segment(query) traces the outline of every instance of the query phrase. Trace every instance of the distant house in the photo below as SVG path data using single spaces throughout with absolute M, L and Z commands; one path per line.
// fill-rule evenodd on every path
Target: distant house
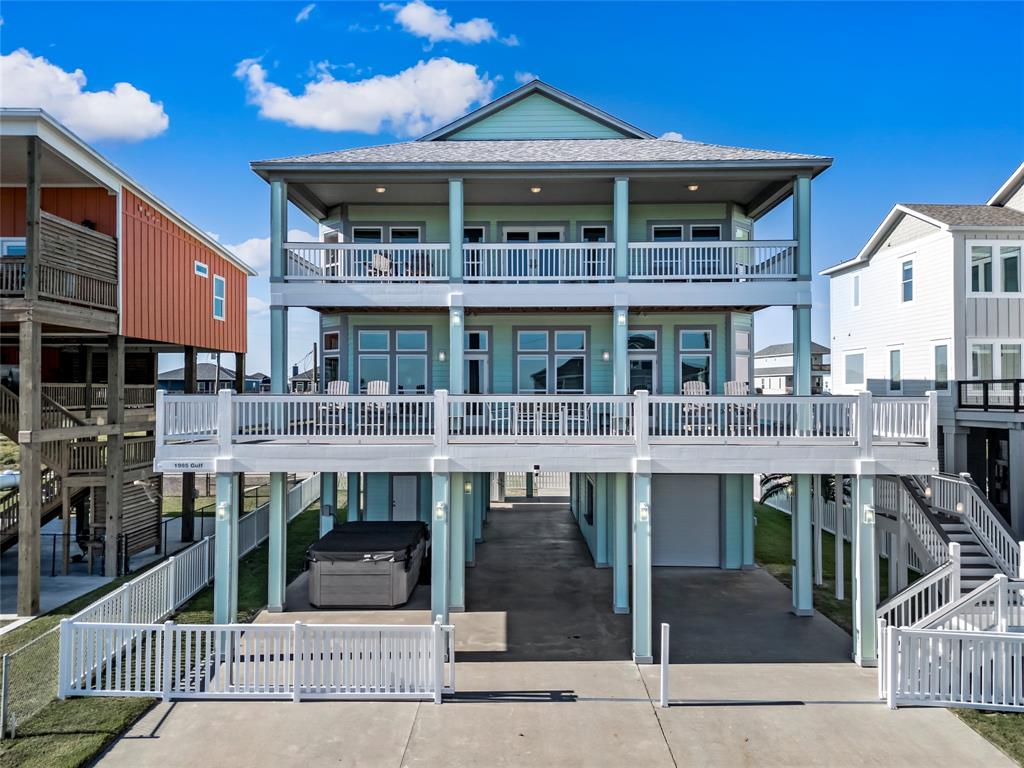
M 316 371 L 312 368 L 300 373 L 297 366 L 293 366 L 293 372 L 289 379 L 289 388 L 291 392 L 301 393 L 306 392 L 313 392 L 316 388 Z
M 213 363 L 197 363 L 197 393 L 214 393 L 223 388 L 235 388 L 235 373 L 230 369 L 221 366 L 219 377 L 217 373 L 217 366 Z M 168 392 L 183 392 L 185 388 L 185 369 L 182 367 L 159 373 L 157 387 Z M 264 374 L 246 374 L 244 392 L 256 392 L 261 391 L 261 384 L 264 378 Z
M 793 351 L 791 342 L 766 346 L 755 353 L 754 374 L 755 391 L 764 394 L 793 394 Z M 824 357 L 830 355 L 830 349 L 812 341 L 811 346 L 811 394 L 820 394 L 831 389 L 831 364 L 824 361 Z

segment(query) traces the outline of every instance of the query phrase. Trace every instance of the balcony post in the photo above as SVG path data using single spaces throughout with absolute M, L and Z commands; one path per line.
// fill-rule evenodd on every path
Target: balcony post
M 117 576 L 119 571 L 118 545 L 121 534 L 123 489 L 124 481 L 123 454 L 124 437 L 119 427 L 117 432 L 107 436 L 106 496 L 105 501 L 105 547 L 104 570 L 106 576 Z M 112 335 L 108 337 L 107 360 L 107 423 L 119 425 L 123 422 L 124 408 L 124 366 L 125 336 Z
M 450 282 L 457 283 L 462 282 L 464 262 L 463 255 L 464 221 L 464 201 L 463 178 L 449 178 L 448 182 L 449 198 L 449 253 L 450 263 L 449 268 Z
M 854 542 L 853 551 L 852 598 L 853 620 L 853 656 L 855 663 L 865 667 L 875 666 L 877 662 L 875 612 L 878 602 L 878 596 L 875 573 L 878 567 L 875 530 L 874 505 L 875 477 L 869 474 L 858 474 L 852 480 L 852 534 Z
M 39 613 L 40 575 L 40 533 L 42 498 L 40 481 L 42 470 L 41 448 L 37 434 L 41 427 L 41 323 L 31 320 L 24 320 L 19 325 L 19 365 L 18 428 L 31 442 L 19 442 L 20 464 L 22 482 L 18 495 L 18 553 L 17 612 L 19 616 L 30 616 Z
M 443 624 L 448 622 L 448 613 L 449 565 L 448 561 L 449 541 L 449 511 L 450 479 L 448 474 L 435 472 L 432 477 L 431 537 L 430 541 L 431 553 L 431 614 L 435 619 L 439 616 Z
M 651 475 L 639 472 L 634 474 L 633 514 L 633 663 L 651 664 L 653 660 L 651 633 L 652 617 L 652 574 L 651 551 Z
M 466 546 L 465 542 L 466 530 L 465 516 L 467 496 L 464 491 L 464 480 L 468 476 L 464 473 L 450 473 L 449 511 L 450 522 L 448 526 L 448 534 L 449 546 L 447 555 L 449 564 L 449 586 L 448 591 L 449 611 L 465 611 L 465 587 Z
M 449 390 L 451 394 L 458 395 L 464 394 L 464 347 L 465 343 L 464 332 L 464 312 L 462 306 L 450 306 L 449 314 Z
M 1024 537 L 1024 424 L 1011 424 L 1007 432 L 1008 441 L 1009 477 L 1009 508 L 1011 512 L 1010 526 L 1018 537 Z
M 813 612 L 813 564 L 811 510 L 812 498 L 812 476 L 807 474 L 793 475 L 794 492 L 791 519 L 793 550 L 792 591 L 792 612 L 798 616 L 811 616 Z
M 182 542 L 192 542 L 194 538 L 195 527 L 194 516 L 195 485 L 195 473 L 186 472 L 182 474 L 180 537 Z M 185 394 L 195 394 L 197 390 L 197 364 L 195 346 L 184 346 L 183 390 Z
M 320 518 L 320 536 L 325 535 L 335 528 L 337 505 L 337 488 L 338 476 L 336 472 L 321 472 L 321 488 L 320 492 L 321 498 L 320 507 L 321 511 Z
M 218 391 L 218 440 L 219 458 L 226 459 L 232 457 L 233 426 L 232 409 L 232 402 L 233 390 L 225 388 Z
M 270 493 L 268 551 L 268 611 L 282 611 L 285 604 L 287 540 L 287 474 L 273 471 L 270 475 Z M 288 208 L 286 183 L 280 180 L 271 180 L 271 282 L 282 282 L 286 273 L 286 263 L 284 247 L 287 236 Z M 271 393 L 286 394 L 288 390 L 288 307 L 272 306 L 270 311 L 271 331 Z
M 796 265 L 796 272 L 800 280 L 811 280 L 811 177 L 806 174 L 800 174 L 795 178 L 794 187 L 793 213 L 794 219 L 793 230 L 794 238 L 797 242 Z
M 230 473 L 218 472 L 216 476 L 216 515 L 215 538 L 214 601 L 214 624 L 229 624 L 236 620 L 237 610 L 238 513 L 235 490 L 235 477 Z
M 614 261 L 614 273 L 616 281 L 629 281 L 629 256 L 628 252 L 629 230 L 629 177 L 616 177 L 614 181 L 613 198 L 613 230 L 615 242 Z
M 629 317 L 628 306 L 614 306 L 612 319 L 613 329 L 613 348 L 612 353 L 613 375 L 613 395 L 625 395 L 629 393 L 628 331 Z
M 270 476 L 270 491 L 268 537 L 268 612 L 283 612 L 285 602 L 286 582 L 287 536 L 287 473 L 273 472 Z
M 628 516 L 629 512 L 628 495 L 628 476 L 624 473 L 616 473 L 609 478 L 613 481 L 613 545 L 614 549 L 613 564 L 613 580 L 614 584 L 613 609 L 615 614 L 629 614 L 629 535 Z
M 873 456 L 873 397 L 871 392 L 858 392 L 856 432 L 860 456 L 867 459 Z
M 41 166 L 41 153 L 42 147 L 40 139 L 35 136 L 27 137 L 26 236 L 24 297 L 27 303 L 38 299 L 40 273 L 41 253 L 40 221 L 41 217 L 41 187 L 42 183 Z

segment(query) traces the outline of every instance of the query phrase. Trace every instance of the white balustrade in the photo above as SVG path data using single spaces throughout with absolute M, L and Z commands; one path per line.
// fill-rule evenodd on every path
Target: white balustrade
M 894 441 L 929 442 L 931 435 L 930 402 L 928 397 L 884 397 L 872 399 L 872 410 L 873 433 L 876 440 L 880 442 Z
M 449 399 L 449 419 L 448 438 L 450 442 L 508 442 L 531 443 L 564 442 L 634 442 L 634 412 L 636 397 L 626 396 L 466 395 L 451 395 Z
M 795 266 L 796 241 L 723 241 L 719 242 L 629 242 L 630 279 L 644 281 L 717 281 L 740 282 L 767 280 L 792 280 L 797 278 Z
M 465 266 L 463 279 L 467 282 L 571 282 L 614 280 L 614 243 L 595 243 L 488 243 L 464 244 L 463 249 Z
M 904 627 L 914 625 L 925 617 L 959 599 L 960 593 L 959 561 L 950 560 L 924 576 L 883 604 L 876 611 L 876 618 L 884 620 L 887 626 Z
M 163 403 L 159 409 L 160 431 L 159 438 L 166 442 L 182 441 L 189 442 L 216 437 L 218 429 L 218 401 L 215 395 L 174 395 L 160 392 L 157 399 Z
M 649 434 L 651 442 L 688 443 L 726 442 L 779 444 L 790 442 L 855 444 L 857 440 L 857 397 L 737 396 L 650 396 Z
M 395 243 L 379 244 L 357 243 L 285 243 L 286 280 L 293 281 L 342 282 L 416 282 L 447 281 L 449 272 L 449 245 L 428 243 Z

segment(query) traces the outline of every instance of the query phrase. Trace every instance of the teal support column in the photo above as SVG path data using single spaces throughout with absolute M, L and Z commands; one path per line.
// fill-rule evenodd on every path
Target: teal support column
M 285 603 L 286 578 L 287 538 L 287 473 L 270 473 L 270 497 L 268 547 L 268 610 L 272 612 L 283 611 Z
M 238 557 L 237 540 L 238 515 L 234 476 L 230 473 L 216 473 L 216 513 L 215 536 L 214 591 L 214 623 L 221 624 L 234 623 L 237 615 L 237 563 Z
M 464 394 L 464 312 L 462 308 L 453 306 L 449 310 L 449 394 L 454 395 Z
M 628 251 L 629 229 L 629 179 L 625 177 L 616 177 L 614 181 L 613 202 L 613 230 L 615 242 L 614 261 L 614 274 L 617 281 L 627 281 L 629 277 L 629 258 Z
M 478 473 L 479 492 L 475 496 L 477 503 L 475 508 L 473 537 L 476 542 L 482 542 L 482 528 L 487 508 L 489 504 L 490 492 L 490 477 L 489 473 Z
M 360 519 L 361 476 L 359 472 L 348 472 L 347 477 L 347 521 L 356 521 Z
M 811 395 L 811 307 L 793 307 L 793 358 L 794 362 L 793 373 L 793 395 Z
M 755 523 L 753 495 L 753 475 L 745 475 L 741 477 L 743 482 L 742 493 L 742 532 L 743 536 L 742 549 L 742 568 L 755 568 L 755 534 L 756 530 Z
M 878 604 L 878 592 L 875 572 L 878 567 L 874 505 L 874 475 L 859 475 L 852 478 L 852 520 L 854 544 L 852 584 L 853 618 L 853 659 L 860 666 L 871 667 L 877 665 L 875 612 Z
M 449 273 L 452 282 L 462 282 L 464 269 L 463 248 L 464 229 L 463 212 L 463 180 L 459 178 L 450 178 L 448 182 L 449 192 L 449 235 L 450 257 Z
M 465 569 L 466 559 L 465 540 L 466 536 L 464 478 L 463 473 L 451 473 L 449 537 L 449 611 L 465 611 Z
M 743 484 L 741 475 L 721 475 L 721 502 L 723 506 L 721 518 L 722 534 L 720 538 L 720 564 L 723 569 L 738 569 L 742 567 L 743 529 L 742 510 L 742 496 Z
M 595 562 L 598 567 L 607 567 L 609 563 L 609 549 L 607 520 L 608 512 L 608 473 L 596 473 L 595 478 L 595 505 L 594 516 L 595 538 Z
M 803 280 L 810 280 L 812 276 L 811 263 L 811 179 L 809 175 L 800 175 L 795 178 L 794 187 L 793 216 L 794 216 L 793 231 L 794 238 L 797 242 L 796 263 L 796 271 L 799 278 Z
M 431 616 L 435 618 L 440 617 L 442 622 L 447 623 L 448 619 L 449 591 L 449 540 L 450 490 L 449 475 L 436 473 L 431 476 L 432 495 L 431 528 Z
M 475 567 L 475 519 L 478 506 L 478 495 L 480 491 L 478 485 L 479 475 L 474 473 L 463 473 L 464 496 L 465 544 L 465 562 L 467 567 Z
M 287 187 L 284 181 L 274 180 L 271 184 L 270 249 L 271 282 L 279 282 L 284 279 L 286 262 L 283 245 L 287 237 Z M 287 343 L 288 339 L 287 308 L 274 306 L 270 310 L 271 330 L 271 391 L 280 395 L 288 391 L 288 360 Z
M 613 339 L 612 343 L 613 377 L 613 395 L 625 395 L 629 393 L 628 327 L 629 320 L 628 313 L 628 308 L 624 306 L 618 306 L 613 309 Z
M 794 493 L 792 499 L 791 529 L 792 533 L 793 566 L 792 573 L 792 612 L 799 616 L 811 616 L 813 612 L 813 570 L 811 504 L 811 475 L 801 474 L 793 476 Z
M 649 474 L 636 473 L 633 477 L 634 489 L 633 500 L 633 659 L 635 663 L 652 663 L 652 570 L 651 547 L 651 527 L 650 516 L 654 513 L 650 506 L 651 498 L 650 492 L 651 478 Z
M 525 474 L 525 496 L 528 498 L 532 498 L 535 492 L 534 483 L 534 476 L 533 472 L 528 470 Z
M 628 518 L 629 513 L 628 492 L 628 476 L 624 473 L 614 473 L 613 478 L 614 492 L 612 498 L 612 513 L 614 518 L 613 597 L 613 611 L 618 614 L 628 614 L 630 609 L 629 605 L 629 577 L 630 573 L 629 556 L 630 540 Z
M 324 471 L 321 475 L 320 520 L 320 535 L 322 536 L 331 531 L 335 525 L 337 519 L 338 477 L 337 473 Z

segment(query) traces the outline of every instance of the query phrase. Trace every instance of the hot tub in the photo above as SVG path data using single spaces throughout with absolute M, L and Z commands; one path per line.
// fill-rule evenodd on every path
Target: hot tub
M 406 603 L 417 582 L 426 547 L 427 525 L 421 522 L 358 521 L 340 524 L 309 548 L 306 556 L 309 573 L 309 603 L 315 607 L 372 606 L 398 606 Z

